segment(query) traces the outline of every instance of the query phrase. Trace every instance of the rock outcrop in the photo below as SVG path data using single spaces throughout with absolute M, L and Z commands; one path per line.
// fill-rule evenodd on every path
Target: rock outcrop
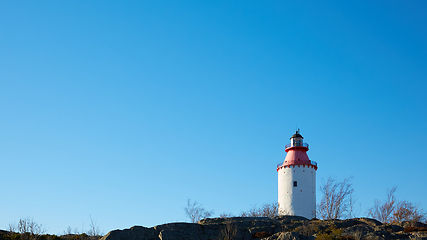
M 170 223 L 148 228 L 140 226 L 135 226 L 129 229 L 111 231 L 100 240 L 226 240 L 230 239 L 243 240 L 250 240 L 254 239 L 265 240 L 303 240 L 326 239 L 365 240 L 400 239 L 414 239 L 427 240 L 427 225 L 420 223 L 383 224 L 373 219 L 363 218 L 359 218 L 344 220 L 309 220 L 305 218 L 296 216 L 273 217 L 275 218 L 255 217 L 210 218 L 201 220 L 197 223 Z

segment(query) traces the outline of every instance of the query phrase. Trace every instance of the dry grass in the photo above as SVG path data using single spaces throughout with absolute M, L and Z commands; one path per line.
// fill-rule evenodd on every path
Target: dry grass
M 271 236 L 271 234 L 267 232 L 263 231 L 261 232 L 257 232 L 251 236 L 254 238 L 258 238 L 267 237 Z
M 419 231 L 427 231 L 427 227 L 406 227 L 403 231 L 407 233 Z

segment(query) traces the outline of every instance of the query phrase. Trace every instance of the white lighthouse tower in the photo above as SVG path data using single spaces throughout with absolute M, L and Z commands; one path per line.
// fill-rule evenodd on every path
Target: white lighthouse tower
M 308 159 L 307 152 L 309 148 L 308 144 L 303 142 L 303 138 L 299 133 L 299 129 L 290 139 L 290 143 L 285 145 L 285 151 L 287 154 L 283 163 L 278 164 L 277 168 L 278 176 L 278 193 L 279 215 L 291 215 L 302 216 L 312 220 L 316 215 L 316 179 L 317 163 Z

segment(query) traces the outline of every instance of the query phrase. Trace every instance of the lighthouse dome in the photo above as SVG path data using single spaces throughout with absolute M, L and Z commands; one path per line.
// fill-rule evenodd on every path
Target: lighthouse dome
M 299 138 L 303 139 L 302 135 L 299 134 L 299 131 L 296 131 L 294 135 L 291 136 L 291 140 L 293 138 Z

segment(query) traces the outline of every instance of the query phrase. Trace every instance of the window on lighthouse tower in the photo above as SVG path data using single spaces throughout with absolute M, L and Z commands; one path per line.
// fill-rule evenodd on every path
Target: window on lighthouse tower
M 293 187 L 297 187 L 297 181 L 294 181 L 293 183 Z

